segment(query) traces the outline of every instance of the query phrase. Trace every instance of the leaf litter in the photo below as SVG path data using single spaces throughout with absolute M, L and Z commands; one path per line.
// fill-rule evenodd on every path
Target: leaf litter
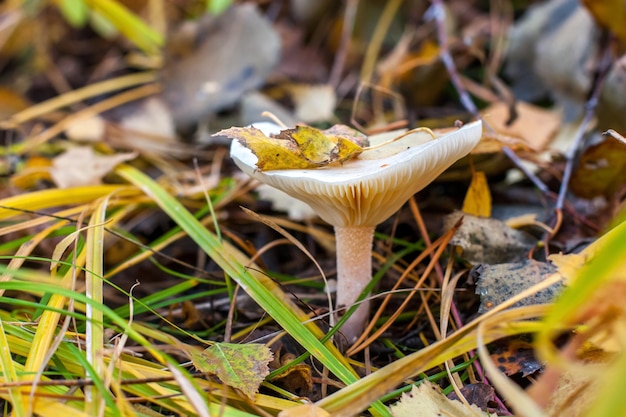
M 506 305 L 513 312 L 556 305 L 549 318 L 567 309 L 557 302 L 583 283 L 577 274 L 593 267 L 588 276 L 605 276 L 602 288 L 572 302 L 579 314 L 560 324 L 561 334 L 550 342 L 568 358 L 604 369 L 604 375 L 558 362 L 527 335 L 541 331 L 539 322 L 515 322 L 527 333 L 503 339 L 504 351 L 492 344 L 489 358 L 517 381 L 550 414 L 592 415 L 594 398 L 609 398 L 620 374 L 609 366 L 624 353 L 615 335 L 625 319 L 617 296 L 623 290 L 592 261 L 602 254 L 592 245 L 578 254 L 569 252 L 620 229 L 623 222 L 625 186 L 623 132 L 624 28 L 622 4 L 553 0 L 532 6 L 523 2 L 514 13 L 501 3 L 490 10 L 500 23 L 512 21 L 510 48 L 499 49 L 508 27 L 497 27 L 491 15 L 460 0 L 434 1 L 429 12 L 396 2 L 347 2 L 339 8 L 296 9 L 295 2 L 278 9 L 266 4 L 233 5 L 220 15 L 205 16 L 191 2 L 155 3 L 148 8 L 130 3 L 98 15 L 111 20 L 109 27 L 89 18 L 89 6 L 80 13 L 51 3 L 35 18 L 12 3 L 0 6 L 9 20 L 1 30 L 3 90 L 3 173 L 11 177 L 2 191 L 8 225 L 2 242 L 5 253 L 21 258 L 32 250 L 27 242 L 39 242 L 34 253 L 80 265 L 80 258 L 63 258 L 73 233 L 62 228 L 61 220 L 81 223 L 103 199 L 113 205 L 102 223 L 132 248 L 119 259 L 108 256 L 113 241 L 105 235 L 105 265 L 115 266 L 114 283 L 127 290 L 140 278 L 132 307 L 126 295 L 105 282 L 106 301 L 124 321 L 135 321 L 142 335 L 176 353 L 167 368 L 155 362 L 123 356 L 121 360 L 134 377 L 173 377 L 178 383 L 145 382 L 153 391 L 141 391 L 112 382 L 111 392 L 137 395 L 155 413 L 205 413 L 206 407 L 229 416 L 254 405 L 273 415 L 356 415 L 375 402 L 366 378 L 346 386 L 314 360 L 299 358 L 302 348 L 272 354 L 263 344 L 246 342 L 251 328 L 259 326 L 276 335 L 282 330 L 245 296 L 233 296 L 232 281 L 174 227 L 172 220 L 116 175 L 122 161 L 146 171 L 200 217 L 204 225 L 254 258 L 242 262 L 269 274 L 279 286 L 276 297 L 296 301 L 323 330 L 329 328 L 325 289 L 301 252 L 240 212 L 239 205 L 270 214 L 287 209 L 301 217 L 297 224 L 281 218 L 329 274 L 333 274 L 332 241 L 321 243 L 329 228 L 288 201 L 272 209 L 250 192 L 254 185 L 243 181 L 215 149 L 226 144 L 208 137 L 214 132 L 244 138 L 260 160 L 259 169 L 320 168 L 349 162 L 367 145 L 353 128 L 334 124 L 360 121 L 364 130 L 419 125 L 435 128 L 480 117 L 486 125 L 483 139 L 470 158 L 459 163 L 418 196 L 419 210 L 406 209 L 377 229 L 374 272 L 381 271 L 374 300 L 393 287 L 399 274 L 414 282 L 398 287 L 376 326 L 388 328 L 351 358 L 358 374 L 385 375 L 400 357 L 417 357 L 431 345 L 451 341 L 473 317 L 490 317 Z M 452 402 L 432 388 L 426 391 L 439 409 L 458 415 L 492 412 L 505 415 L 518 404 L 509 390 L 483 377 L 481 367 L 468 359 L 473 345 L 466 345 L 453 360 L 474 368 L 439 376 L 438 385 L 449 390 L 451 379 L 480 410 Z M 428 252 L 429 233 L 438 233 L 463 217 L 462 225 L 421 285 L 414 286 L 427 261 L 414 262 L 416 246 Z M 36 291 L 9 299 L 3 333 L 24 338 L 10 323 L 31 321 L 38 309 L 21 314 L 26 296 L 45 308 L 56 309 Z M 199 337 L 215 344 L 194 356 L 196 366 L 220 379 L 198 378 L 188 385 L 178 367 L 190 351 L 183 345 Z M 275 107 L 290 127 L 279 137 L 262 137 L 246 126 Z M 443 339 L 438 333 L 439 288 L 453 275 L 450 331 Z M 409 290 L 419 294 L 396 323 L 384 323 Z M 425 368 L 395 369 L 407 382 L 419 372 L 432 377 L 446 358 Z M 28 354 L 9 341 L 11 355 L 0 358 L 8 368 L 18 355 L 26 355 L 26 363 L 34 363 L 36 352 Z M 139 84 L 130 84 L 123 74 L 156 68 L 160 77 L 147 74 Z M 52 345 L 51 324 L 34 329 L 37 343 Z M 175 311 L 179 299 L 185 307 L 172 324 L 153 312 Z M 575 118 L 592 107 L 595 88 L 598 105 L 593 123 Z M 188 156 L 196 156 L 211 180 L 194 174 Z M 105 404 L 109 413 L 129 406 L 122 396 Z M 110 200 L 101 188 L 84 188 L 85 184 L 117 184 Z M 554 265 L 563 281 L 537 291 L 533 290 L 554 277 Z M 400 398 L 395 385 L 385 387 L 387 404 Z M 43 397 L 52 395 L 45 376 L 35 390 Z M 400 400 L 414 412 L 422 393 Z M 612 64 L 603 74 L 600 55 L 609 49 Z M 624 245 L 601 249 L 623 260 Z M 501 208 L 518 213 L 517 222 L 502 220 Z M 232 330 L 239 333 L 240 345 L 222 342 Z M 66 356 L 59 354 L 46 367 L 54 373 Z M 523 290 L 535 295 L 512 305 L 509 301 Z M 261 103 L 244 109 L 245 97 L 262 97 Z M 340 394 L 359 391 L 350 404 L 342 404 Z M 365 94 L 358 94 L 359 83 L 378 83 Z M 540 395 L 533 391 L 530 374 L 545 388 Z M 295 394 L 306 394 L 313 403 L 300 406 Z M 45 192 L 63 189 L 70 193 L 49 198 Z M 610 49 L 602 41 L 610 31 L 615 42 Z M 390 411 L 377 405 L 370 413 L 383 416 Z M 30 27 L 23 37 L 15 36 L 15 27 Z M 448 95 L 450 80 L 462 99 Z M 59 229 L 68 235 L 61 245 L 55 240 Z M 102 37 L 116 27 L 121 38 Z M 166 400 L 171 395 L 189 399 L 189 403 Z M 33 412 L 51 416 L 38 402 Z M 139 337 L 133 335 L 130 349 L 139 349 Z M 240 390 L 244 397 L 226 391 L 225 385 Z M 580 343 L 574 356 L 566 343 Z M 196 385 L 216 396 L 206 399 Z M 557 191 L 568 198 L 554 204 Z M 72 363 L 60 367 L 71 377 Z M 68 147 L 66 139 L 81 143 L 80 147 Z M 480 112 L 469 103 L 480 98 Z M 268 378 L 279 366 L 287 369 Z

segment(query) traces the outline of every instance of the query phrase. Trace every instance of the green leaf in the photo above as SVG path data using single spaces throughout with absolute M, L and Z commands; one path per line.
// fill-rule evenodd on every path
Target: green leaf
M 100 16 L 111 24 L 122 34 L 146 52 L 156 52 L 164 42 L 163 37 L 157 32 L 149 26 L 140 18 L 123 5 L 116 1 L 112 0 L 91 0 L 88 4 L 92 9 L 93 12 Z
M 198 370 L 216 375 L 223 383 L 240 390 L 250 398 L 254 399 L 260 385 L 269 373 L 269 364 L 273 358 L 271 350 L 263 344 L 243 344 L 217 343 L 201 352 L 192 352 L 192 361 Z
M 208 0 L 206 9 L 208 13 L 215 14 L 213 15 L 218 15 L 222 13 L 232 5 L 233 1 L 231 0 Z
M 75 27 L 83 27 L 87 23 L 89 16 L 89 9 L 82 0 L 61 0 L 59 3 L 59 9 L 69 24 Z

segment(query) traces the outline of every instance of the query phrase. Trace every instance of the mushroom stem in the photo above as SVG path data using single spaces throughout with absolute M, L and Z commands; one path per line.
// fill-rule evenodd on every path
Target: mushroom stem
M 337 286 L 336 303 L 337 307 L 349 307 L 353 305 L 359 296 L 370 281 L 372 276 L 372 250 L 374 227 L 366 226 L 335 226 L 335 233 L 337 252 Z M 352 344 L 363 331 L 369 314 L 369 301 L 364 301 L 344 324 L 340 331 L 347 339 L 348 343 Z

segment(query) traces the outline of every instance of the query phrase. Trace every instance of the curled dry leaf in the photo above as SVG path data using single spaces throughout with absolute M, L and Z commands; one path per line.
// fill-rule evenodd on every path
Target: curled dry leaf
M 499 152 L 504 145 L 516 150 L 544 151 L 549 146 L 562 124 L 562 115 L 560 111 L 545 109 L 523 102 L 516 102 L 514 108 L 510 108 L 506 103 L 498 102 L 488 107 L 481 112 L 485 121 L 497 132 L 493 136 L 488 129 L 485 133 L 486 137 L 472 153 L 478 153 Z
M 77 186 L 100 184 L 103 177 L 115 168 L 115 166 L 123 162 L 134 159 L 137 155 L 136 153 L 128 153 L 112 155 L 98 155 L 89 147 L 78 147 L 70 149 L 53 160 L 53 164 L 50 170 L 50 175 L 59 188 L 67 188 Z
M 391 412 L 394 417 L 426 417 L 439 416 L 462 417 L 477 417 L 475 416 L 487 417 L 496 416 L 496 414 L 486 413 L 474 405 L 468 407 L 459 401 L 446 398 L 437 386 L 428 381 L 424 381 L 418 386 L 413 386 L 411 393 L 404 393 L 400 401 L 391 406 Z

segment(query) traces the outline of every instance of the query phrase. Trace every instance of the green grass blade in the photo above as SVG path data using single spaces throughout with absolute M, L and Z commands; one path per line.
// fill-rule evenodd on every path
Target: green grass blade
M 92 10 L 100 15 L 116 28 L 121 33 L 140 48 L 149 53 L 155 53 L 162 46 L 164 41 L 163 36 L 150 27 L 141 19 L 123 5 L 114 0 L 91 0 L 86 3 Z
M 343 382 L 349 384 L 357 382 L 358 378 L 342 356 L 330 343 L 324 345 L 319 339 L 324 335 L 314 323 L 301 323 L 308 318 L 295 304 L 289 302 L 277 285 L 261 274 L 253 274 L 252 270 L 244 267 L 248 260 L 243 254 L 226 242 L 220 242 L 215 235 L 204 228 L 194 216 L 170 194 L 147 176 L 134 168 L 124 165 L 117 168 L 116 173 L 141 189 L 155 201 L 227 274 L 237 281 L 241 286 L 261 307 L 299 343 Z M 375 415 L 389 415 L 388 409 L 377 401 L 373 406 Z

